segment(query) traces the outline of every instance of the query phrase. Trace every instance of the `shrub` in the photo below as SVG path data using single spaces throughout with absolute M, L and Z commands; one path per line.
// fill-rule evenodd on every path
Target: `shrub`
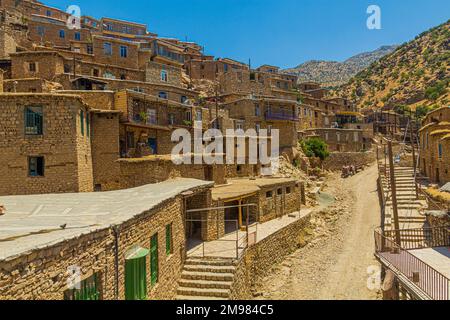
M 330 154 L 328 150 L 328 146 L 325 141 L 324 142 L 321 138 L 313 137 L 315 138 L 310 138 L 306 140 L 301 141 L 301 146 L 304 152 L 307 157 L 317 157 L 321 159 L 322 161 L 329 157 L 331 155 Z

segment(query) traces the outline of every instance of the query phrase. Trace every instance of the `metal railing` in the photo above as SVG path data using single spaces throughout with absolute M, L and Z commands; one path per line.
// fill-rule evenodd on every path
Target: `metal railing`
M 249 209 L 252 207 L 259 208 L 257 204 L 248 204 L 198 209 L 187 210 L 186 213 L 189 214 L 210 211 L 216 211 L 237 208 L 246 208 L 246 219 L 242 222 L 242 226 L 240 226 L 239 220 L 230 220 L 214 218 L 215 219 L 193 219 L 185 218 L 186 230 L 191 223 L 199 222 L 201 225 L 201 232 L 203 238 L 203 232 L 208 232 L 208 226 L 204 226 L 207 224 L 214 227 L 216 234 L 215 240 L 207 241 L 197 239 L 198 243 L 193 239 L 187 240 L 194 247 L 187 251 L 187 256 L 199 256 L 203 258 L 233 258 L 240 259 L 247 248 L 257 243 L 258 223 L 250 223 L 250 217 L 251 213 Z M 227 228 L 231 223 L 233 231 L 226 233 Z M 246 230 L 241 231 L 241 227 Z
M 276 113 L 272 112 L 270 112 L 265 113 L 265 119 L 268 120 L 278 120 L 295 121 L 299 121 L 299 119 L 298 115 L 294 114 Z
M 450 226 L 443 227 L 400 230 L 401 246 L 395 242 L 396 229 L 384 232 L 379 229 L 375 231 L 375 236 L 376 256 L 388 263 L 387 267 L 401 274 L 433 300 L 449 300 L 450 279 L 410 252 L 410 250 L 414 250 L 427 248 L 448 247 L 450 243 Z

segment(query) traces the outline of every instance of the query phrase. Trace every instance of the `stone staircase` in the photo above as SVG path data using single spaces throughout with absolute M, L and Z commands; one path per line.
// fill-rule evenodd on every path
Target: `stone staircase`
M 185 262 L 179 283 L 176 300 L 226 300 L 230 299 L 231 288 L 236 270 L 236 260 L 223 258 L 188 258 Z
M 423 226 L 427 219 L 419 211 L 427 206 L 426 200 L 421 196 L 416 200 L 416 195 L 414 179 L 414 173 L 413 168 L 405 167 L 396 167 L 394 168 L 395 172 L 395 180 L 397 200 L 399 218 L 400 228 L 402 229 L 419 228 Z M 382 165 L 380 171 L 382 174 L 382 184 L 385 194 L 390 196 L 386 202 L 385 223 L 386 229 L 394 229 L 393 214 L 392 201 L 390 184 L 389 167 L 387 171 L 387 177 L 383 176 L 384 168 Z

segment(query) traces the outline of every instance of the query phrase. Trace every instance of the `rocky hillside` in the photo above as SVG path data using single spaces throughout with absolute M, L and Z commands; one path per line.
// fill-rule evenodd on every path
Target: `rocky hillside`
M 375 62 L 354 77 L 346 84 L 335 90 L 331 95 L 343 96 L 351 99 L 360 107 L 364 108 L 387 107 L 409 107 L 414 110 L 418 107 L 425 108 L 440 107 L 449 103 L 450 59 L 450 20 L 443 24 L 427 31 L 418 36 L 413 40 L 400 46 L 392 53 Z
M 369 66 L 370 64 L 395 50 L 397 46 L 384 46 L 372 52 L 362 53 L 352 57 L 344 62 L 311 60 L 291 69 L 284 70 L 284 72 L 298 75 L 301 81 L 313 81 L 321 83 L 325 86 L 337 86 L 345 83 L 352 77 Z

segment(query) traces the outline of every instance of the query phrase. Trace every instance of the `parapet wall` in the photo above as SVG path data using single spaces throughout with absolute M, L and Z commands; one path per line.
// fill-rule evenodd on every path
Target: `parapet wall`
M 269 236 L 248 249 L 243 257 L 238 264 L 236 270 L 235 279 L 231 289 L 231 300 L 243 300 L 252 298 L 252 288 L 262 279 L 269 274 L 273 266 L 283 261 L 284 258 L 298 249 L 304 246 L 308 243 L 310 234 L 310 219 L 311 215 L 308 215 Z

